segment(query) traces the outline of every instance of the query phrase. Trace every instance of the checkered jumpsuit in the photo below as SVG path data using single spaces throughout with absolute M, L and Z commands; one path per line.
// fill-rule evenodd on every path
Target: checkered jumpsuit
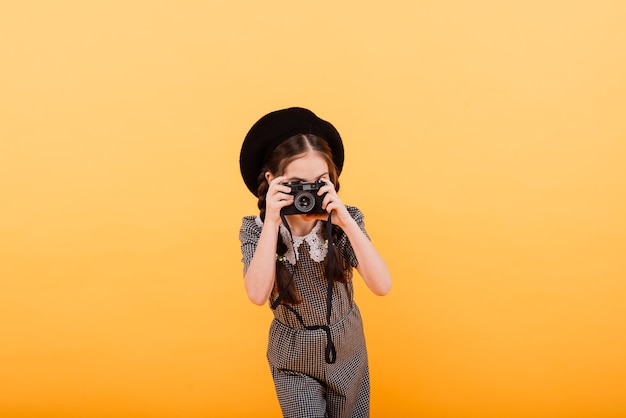
M 321 220 L 307 237 L 294 237 L 294 248 L 282 229 L 281 236 L 291 250 L 285 255 L 292 255 L 284 261 L 292 274 L 302 302 L 292 306 L 278 305 L 270 328 L 267 355 L 283 417 L 340 418 L 369 417 L 369 375 L 367 355 L 360 313 L 353 297 L 352 271 L 347 283 L 335 283 L 332 292 L 331 322 L 327 323 L 327 283 L 323 264 L 320 260 L 320 233 L 322 224 Z M 245 273 L 250 263 L 261 233 L 262 223 L 259 217 L 244 217 L 240 231 L 240 238 Z M 335 243 L 342 260 L 354 268 L 358 262 L 347 236 L 342 232 Z M 365 233 L 363 215 L 359 209 L 348 206 L 348 211 Z M 334 363 L 328 361 L 328 344 L 334 345 L 336 352 Z M 278 296 L 275 289 L 270 298 L 270 306 Z

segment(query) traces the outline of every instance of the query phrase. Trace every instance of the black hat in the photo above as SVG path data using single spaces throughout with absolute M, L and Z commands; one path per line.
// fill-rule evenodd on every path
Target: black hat
M 307 109 L 297 107 L 293 107 L 272 112 L 264 116 L 254 124 L 244 139 L 240 155 L 240 169 L 245 184 L 252 193 L 257 197 L 258 179 L 267 159 L 273 150 L 285 140 L 295 135 L 302 134 L 313 134 L 326 140 L 332 152 L 338 175 L 342 170 L 344 159 L 344 151 L 341 137 L 332 124 L 317 117 L 314 113 Z

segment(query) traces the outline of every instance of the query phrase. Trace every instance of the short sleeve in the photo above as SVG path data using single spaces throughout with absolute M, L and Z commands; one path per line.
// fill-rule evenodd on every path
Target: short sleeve
M 239 233 L 239 238 L 241 245 L 243 268 L 244 275 L 245 275 L 255 252 L 261 234 L 262 226 L 260 219 L 254 216 L 247 216 L 243 218 L 241 227 Z
M 352 267 L 356 267 L 358 264 L 358 259 L 357 259 L 351 244 L 346 234 L 342 233 L 338 238 L 337 247 L 344 258 Z M 357 224 L 369 240 L 369 236 L 365 228 L 364 217 L 363 213 L 357 208 L 352 206 L 346 206 L 347 209 L 351 217 L 355 220 Z

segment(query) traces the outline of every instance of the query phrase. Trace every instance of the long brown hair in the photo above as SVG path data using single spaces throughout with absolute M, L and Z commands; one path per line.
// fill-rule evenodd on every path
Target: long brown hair
M 265 176 L 268 171 L 275 176 L 279 176 L 283 174 L 287 166 L 294 160 L 311 151 L 316 152 L 325 160 L 329 168 L 329 176 L 337 191 L 339 190 L 339 180 L 336 166 L 333 161 L 332 152 L 326 141 L 320 137 L 312 134 L 298 134 L 287 139 L 271 152 L 266 161 L 265 167 L 259 175 L 257 192 L 258 200 L 258 207 L 260 211 L 260 219 L 265 220 L 266 204 L 266 196 L 269 186 Z M 300 299 L 294 282 L 291 278 L 291 274 L 283 262 L 276 260 L 276 269 L 275 291 L 279 293 L 285 291 L 284 302 L 294 304 L 300 303 Z M 335 281 L 345 283 L 349 277 L 349 269 L 344 260 L 339 255 L 336 246 L 332 246 L 334 253 L 332 258 L 336 261 L 329 266 L 328 257 L 324 260 L 325 270 L 327 275 L 331 274 Z M 332 239 L 334 243 L 343 232 L 337 225 L 332 226 L 332 237 L 326 237 L 326 227 L 322 228 L 322 235 L 324 239 Z M 289 249 L 279 236 L 276 253 L 282 257 Z

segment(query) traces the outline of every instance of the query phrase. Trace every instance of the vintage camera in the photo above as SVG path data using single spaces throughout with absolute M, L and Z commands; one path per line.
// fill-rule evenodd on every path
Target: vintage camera
M 326 213 L 322 208 L 322 204 L 325 194 L 318 196 L 316 192 L 327 183 L 319 180 L 315 182 L 304 182 L 298 181 L 282 183 L 282 184 L 291 188 L 289 194 L 294 195 L 294 201 L 292 205 L 284 207 L 282 211 L 284 215 L 315 213 Z

